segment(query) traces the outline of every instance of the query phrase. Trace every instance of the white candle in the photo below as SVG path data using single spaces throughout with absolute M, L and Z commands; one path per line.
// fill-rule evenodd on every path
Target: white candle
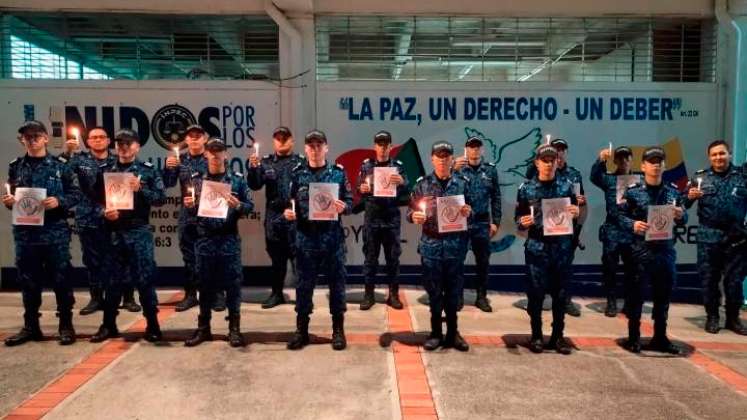
M 613 150 L 612 144 L 613 143 L 609 142 L 609 152 L 610 156 L 612 156 Z
M 534 218 L 534 207 L 530 205 L 530 215 L 533 220 Z
M 77 141 L 80 141 L 80 132 L 78 128 L 77 127 L 73 127 L 71 130 L 71 131 L 73 135 Z
M 254 144 L 254 152 L 256 157 L 260 156 L 259 155 L 259 145 L 256 141 Z
M 195 189 L 194 187 L 190 187 L 189 189 L 191 196 L 191 197 L 194 202 L 195 198 Z
M 676 198 L 673 198 L 672 201 L 671 205 L 676 207 Z
M 464 157 L 466 160 L 467 156 L 467 149 L 465 146 L 464 151 Z
M 11 195 L 11 188 L 9 184 L 10 183 L 5 183 L 5 187 L 7 195 Z
M 551 136 L 552 135 L 548 134 L 546 136 L 546 144 L 550 144 L 551 140 Z
M 421 212 L 425 214 L 426 212 L 426 204 L 424 200 L 420 202 L 419 205 Z
M 179 147 L 177 146 L 176 145 L 173 149 L 175 157 L 178 160 L 180 160 Z
M 372 180 L 371 175 L 368 175 L 366 178 L 366 182 L 370 190 L 371 188 L 372 190 Z
M 697 178 L 698 186 L 698 190 L 702 189 L 701 188 L 702 182 L 702 178 L 700 177 Z
M 295 212 L 295 200 L 293 199 L 289 200 L 291 201 L 291 208 L 292 212 L 296 213 Z
M 137 181 L 140 182 L 141 182 L 141 175 L 138 175 L 137 177 Z

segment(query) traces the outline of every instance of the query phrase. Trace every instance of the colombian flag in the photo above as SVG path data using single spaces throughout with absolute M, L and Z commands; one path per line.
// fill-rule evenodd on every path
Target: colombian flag
M 398 198 L 400 205 L 406 205 L 409 199 L 409 192 L 414 186 L 416 179 L 424 175 L 425 171 L 416 142 L 412 137 L 404 143 L 393 147 L 390 154 L 392 159 L 400 160 L 403 164 L 409 183 L 409 189 L 406 194 Z M 353 193 L 354 211 L 357 213 L 363 210 L 360 195 L 356 189 L 358 174 L 361 165 L 366 158 L 375 159 L 375 151 L 372 149 L 353 149 L 343 153 L 337 157 L 335 162 L 342 165 L 346 173 L 347 177 L 354 189 Z
M 666 158 L 666 169 L 663 174 L 663 181 L 667 183 L 675 183 L 680 191 L 684 191 L 688 181 L 688 177 L 682 150 L 681 144 L 678 138 L 672 138 L 660 146 L 665 150 Z M 641 159 L 643 151 L 650 146 L 629 145 L 633 152 L 633 156 L 632 167 L 635 172 L 640 167 Z M 614 170 L 614 165 L 611 161 L 608 164 L 608 170 Z

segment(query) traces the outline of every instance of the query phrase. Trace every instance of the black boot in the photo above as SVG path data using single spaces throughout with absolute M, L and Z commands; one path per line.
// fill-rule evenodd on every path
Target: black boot
M 575 304 L 569 296 L 566 301 L 565 309 L 565 313 L 571 316 L 575 317 L 579 317 L 581 316 L 580 307 L 579 305 Z
M 184 345 L 188 347 L 193 347 L 198 345 L 205 341 L 212 341 L 213 337 L 211 331 L 210 318 L 199 314 L 198 319 L 198 326 L 197 328 L 189 339 L 185 340 Z
M 654 335 L 649 344 L 649 348 L 652 350 L 670 354 L 677 355 L 681 353 L 681 350 L 668 339 L 666 332 L 667 325 L 666 321 L 658 321 L 654 320 Z
M 220 290 L 216 292 L 215 298 L 213 304 L 212 310 L 216 312 L 221 312 L 226 310 L 226 295 L 225 290 Z
M 234 313 L 225 318 L 229 321 L 229 326 L 228 341 L 231 347 L 242 347 L 246 346 L 246 342 L 243 336 L 240 331 L 240 313 Z
M 333 323 L 332 342 L 332 348 L 335 350 L 341 350 L 345 349 L 347 344 L 345 335 L 344 330 L 344 314 L 340 314 L 338 315 L 333 315 L 332 318 Z
M 58 312 L 59 323 L 58 332 L 59 332 L 58 343 L 61 345 L 68 345 L 72 344 L 76 341 L 75 332 L 72 321 L 72 311 L 70 310 Z
M 399 297 L 399 284 L 390 284 L 389 289 L 389 294 L 386 301 L 387 305 L 388 305 L 394 309 L 399 310 L 403 309 L 403 304 Z
M 88 315 L 93 313 L 99 310 L 103 309 L 103 290 L 99 287 L 90 287 L 90 294 L 91 298 L 88 304 L 80 310 L 79 315 Z
M 544 350 L 544 345 L 542 327 L 542 321 L 540 317 L 532 317 L 530 321 L 531 329 L 531 336 L 529 346 L 529 350 L 534 353 L 542 353 Z
M 629 329 L 628 337 L 626 341 L 623 346 L 625 348 L 629 351 L 633 353 L 641 353 L 640 330 L 640 320 L 628 320 L 628 331 Z
M 564 355 L 570 355 L 572 352 L 572 347 L 568 341 L 564 338 L 563 333 L 563 326 L 559 326 L 553 325 L 553 330 L 550 338 L 548 344 L 548 348 L 553 349 L 557 352 Z
M 282 283 L 279 287 L 273 286 L 272 291 L 269 297 L 262 303 L 261 307 L 264 309 L 269 309 L 282 304 L 286 303 L 283 293 L 282 288 Z
M 705 331 L 712 334 L 716 334 L 718 333 L 720 329 L 719 322 L 719 316 L 717 315 L 708 315 L 707 318 L 705 325 Z
M 492 308 L 487 298 L 486 288 L 478 288 L 477 291 L 477 295 L 475 303 L 475 306 L 479 309 L 484 312 L 492 312 Z
M 432 351 L 437 349 L 442 343 L 443 339 L 442 324 L 442 320 L 440 314 L 438 316 L 431 314 L 431 332 L 429 336 L 424 343 L 423 348 L 428 351 Z
M 32 314 L 24 314 L 24 325 L 18 333 L 5 339 L 4 343 L 7 346 L 14 346 L 23 344 L 29 341 L 40 341 L 44 338 L 41 329 L 40 331 L 39 320 L 40 314 L 36 313 Z
M 146 315 L 146 319 L 147 323 L 144 336 L 144 340 L 151 342 L 157 342 L 162 340 L 162 334 L 157 317 L 157 312 L 152 314 Z
M 458 312 L 462 310 L 464 306 L 464 301 L 463 292 L 459 294 L 457 306 L 457 310 Z
M 605 316 L 610 317 L 616 317 L 618 312 L 617 303 L 617 299 L 613 296 L 608 296 L 605 311 Z
M 469 350 L 469 345 L 460 334 L 458 330 L 457 319 L 456 312 L 452 314 L 447 312 L 447 332 L 443 344 L 443 348 L 454 348 L 460 351 L 465 352 Z
M 116 315 L 119 313 L 116 311 L 111 312 L 105 309 L 104 310 L 104 315 L 102 324 L 99 328 L 97 332 L 91 337 L 89 341 L 93 343 L 97 343 L 102 342 L 110 338 L 119 337 L 120 334 L 116 325 Z
M 289 350 L 299 350 L 308 345 L 310 341 L 308 331 L 309 320 L 310 320 L 308 315 L 297 315 L 297 328 L 294 334 L 286 345 Z
M 360 304 L 360 310 L 369 310 L 375 303 L 375 296 L 374 292 L 375 288 L 375 285 L 365 285 L 365 290 L 363 299 Z
M 175 305 L 175 311 L 180 312 L 185 311 L 199 304 L 199 302 L 197 298 L 197 294 L 196 289 L 189 287 L 185 287 L 185 294 L 184 299 L 179 302 Z
M 742 323 L 740 317 L 740 308 L 739 304 L 733 306 L 727 307 L 726 313 L 727 317 L 726 321 L 725 328 L 739 335 L 747 335 L 747 329 Z
M 139 304 L 137 304 L 134 298 L 134 288 L 127 287 L 123 292 L 123 296 L 122 307 L 130 312 L 140 312 L 142 308 Z

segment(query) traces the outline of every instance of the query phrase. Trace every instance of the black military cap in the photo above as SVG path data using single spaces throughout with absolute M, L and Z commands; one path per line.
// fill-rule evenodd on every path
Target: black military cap
M 556 138 L 550 142 L 550 145 L 554 147 L 556 150 L 561 149 L 568 149 L 568 144 L 565 140 L 560 138 Z
M 431 155 L 436 155 L 446 153 L 444 154 L 453 155 L 454 151 L 452 144 L 446 141 L 438 141 L 432 145 Z
M 292 137 L 292 133 L 290 129 L 287 127 L 283 126 L 279 126 L 273 131 L 272 136 L 275 139 L 284 140 L 290 137 Z
M 469 138 L 468 138 L 465 144 L 466 147 L 478 147 L 483 145 L 483 142 L 479 137 L 473 136 Z
M 631 149 L 627 146 L 618 146 L 614 151 L 614 155 L 615 157 L 622 156 L 620 157 L 628 156 L 632 156 L 632 149 Z
M 305 144 L 306 144 L 314 142 L 321 142 L 326 144 L 327 142 L 326 134 L 320 130 L 315 129 L 308 132 L 305 137 Z
M 27 120 L 19 127 L 18 132 L 20 134 L 24 134 L 25 131 L 29 130 L 33 130 L 40 131 L 46 134 L 48 134 L 46 127 L 42 122 L 35 120 Z
M 384 130 L 380 131 L 375 134 L 373 139 L 375 144 L 391 144 L 392 142 L 392 137 L 390 133 Z
M 203 134 L 206 134 L 206 131 L 201 125 L 197 124 L 190 124 L 183 133 L 183 136 L 186 137 L 189 132 L 192 131 L 198 131 Z
M 539 146 L 536 150 L 535 155 L 535 159 L 541 159 L 544 157 L 548 157 L 557 158 L 557 150 L 553 145 L 544 144 Z
M 642 156 L 642 161 L 651 161 L 655 159 L 665 160 L 666 156 L 665 151 L 661 147 L 657 146 L 653 146 L 645 149 Z
M 121 129 L 115 133 L 114 141 L 117 143 L 129 143 L 136 142 L 140 145 L 140 139 L 137 133 L 130 129 Z
M 227 148 L 226 143 L 221 139 L 216 137 L 212 137 L 214 138 L 209 139 L 205 145 L 206 150 L 213 152 L 221 152 L 226 150 Z

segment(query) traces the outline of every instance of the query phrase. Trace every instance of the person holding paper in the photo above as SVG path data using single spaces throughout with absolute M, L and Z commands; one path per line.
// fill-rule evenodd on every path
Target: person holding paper
M 180 155 L 173 153 L 169 153 L 166 159 L 162 177 L 166 188 L 176 187 L 178 181 L 180 187 L 181 197 L 189 195 L 195 179 L 204 175 L 207 171 L 207 163 L 204 153 L 208 135 L 202 126 L 194 124 L 187 127 L 183 136 L 183 142 L 186 146 L 187 152 Z M 197 239 L 196 217 L 182 205 L 179 213 L 178 226 L 178 236 L 179 246 L 184 264 L 185 280 L 184 288 L 185 292 L 184 299 L 176 304 L 175 311 L 179 312 L 184 311 L 198 305 L 197 291 L 199 284 L 196 268 L 195 243 Z M 219 311 L 225 310 L 225 297 L 223 291 L 217 291 L 218 295 L 213 300 L 215 304 L 214 310 Z M 176 150 L 180 150 L 177 145 Z
M 579 170 L 567 164 L 569 146 L 567 141 L 561 138 L 557 138 L 550 141 L 550 145 L 556 149 L 557 153 L 557 166 L 556 175 L 565 178 L 574 185 L 577 202 L 581 212 L 579 217 L 574 224 L 573 247 L 573 257 L 575 257 L 576 248 L 584 249 L 580 242 L 580 237 L 582 226 L 587 214 L 586 199 L 583 184 L 583 178 Z M 569 292 L 566 295 L 566 314 L 577 317 L 581 316 L 580 306 L 572 301 L 572 297 Z M 535 165 L 530 165 L 527 169 L 526 175 L 527 179 L 531 179 L 536 178 L 538 172 Z
M 251 149 L 249 157 L 250 166 L 247 173 L 247 180 L 250 188 L 255 191 L 265 187 L 265 202 L 264 225 L 266 250 L 270 258 L 272 266 L 271 277 L 271 292 L 269 296 L 262 304 L 262 308 L 267 309 L 286 303 L 283 293 L 283 288 L 287 272 L 288 262 L 294 260 L 296 252 L 295 246 L 296 236 L 295 224 L 285 219 L 283 214 L 285 209 L 290 207 L 289 193 L 291 173 L 292 169 L 305 160 L 301 155 L 294 153 L 294 136 L 289 128 L 282 126 L 276 128 L 273 132 L 273 153 L 260 158 Z
M 654 350 L 678 355 L 681 350 L 669 340 L 666 334 L 670 297 L 673 285 L 676 280 L 676 252 L 673 239 L 655 240 L 646 240 L 646 232 L 654 227 L 649 224 L 649 208 L 655 206 L 671 206 L 671 215 L 677 225 L 686 225 L 688 215 L 680 205 L 682 198 L 675 184 L 665 185 L 661 179 L 665 168 L 665 152 L 661 147 L 653 146 L 645 149 L 642 156 L 641 168 L 644 178 L 642 182 L 635 183 L 628 187 L 618 208 L 619 226 L 635 234 L 631 247 L 633 258 L 636 262 L 636 273 L 632 282 L 626 285 L 626 315 L 628 319 L 628 338 L 624 346 L 631 352 L 637 353 L 641 352 L 640 331 L 640 321 L 643 303 L 643 288 L 646 281 L 651 283 L 653 302 L 654 335 L 648 347 Z
M 198 327 L 190 338 L 185 341 L 186 346 L 191 347 L 212 339 L 210 323 L 214 298 L 219 290 L 226 290 L 228 314 L 228 342 L 233 347 L 243 347 L 246 343 L 240 331 L 241 286 L 242 282 L 241 241 L 238 230 L 239 219 L 248 215 L 254 207 L 244 175 L 239 172 L 231 173 L 226 170 L 227 155 L 225 142 L 218 138 L 211 138 L 206 145 L 207 173 L 191 180 L 196 195 L 188 194 L 183 196 L 184 207 L 196 218 L 197 236 L 195 244 L 196 264 L 200 290 L 200 310 L 198 318 Z M 199 217 L 198 206 L 207 204 L 198 202 L 195 198 L 201 197 L 206 182 L 225 184 L 230 185 L 230 193 L 223 197 L 228 208 L 227 218 Z
M 296 245 L 298 278 L 296 292 L 297 329 L 287 344 L 288 349 L 297 350 L 306 346 L 309 342 L 308 326 L 313 307 L 313 294 L 318 274 L 325 274 L 329 286 L 330 306 L 329 310 L 332 316 L 332 347 L 336 350 L 343 350 L 347 345 L 344 330 L 344 314 L 346 310 L 345 295 L 345 286 L 347 275 L 345 267 L 346 252 L 344 231 L 339 215 L 352 213 L 352 191 L 343 167 L 338 164 L 331 164 L 327 162 L 328 145 L 326 136 L 321 130 L 311 130 L 305 137 L 305 148 L 306 160 L 298 164 L 292 171 L 289 198 L 295 201 L 295 211 L 287 207 L 283 215 L 287 220 L 296 222 L 297 230 Z M 314 213 L 320 208 L 327 209 L 326 213 L 333 213 L 337 216 L 336 220 L 314 220 Z M 324 191 L 338 190 L 338 196 L 332 196 Z
M 730 146 L 722 140 L 715 140 L 708 145 L 707 152 L 711 167 L 697 171 L 689 182 L 687 198 L 684 203 L 688 210 L 697 200 L 699 224 L 697 232 L 697 263 L 699 276 L 702 282 L 704 303 L 707 316 L 705 331 L 715 334 L 720 331 L 719 314 L 721 298 L 720 288 L 722 281 L 725 296 L 726 328 L 740 335 L 747 335 L 747 329 L 740 320 L 740 309 L 744 299 L 742 282 L 747 272 L 747 263 L 745 241 L 747 237 L 742 227 L 747 209 L 747 177 L 741 169 L 732 164 Z
M 453 146 L 447 141 L 439 141 L 433 144 L 431 151 L 431 159 L 434 169 L 433 173 L 418 179 L 411 195 L 410 204 L 407 214 L 407 221 L 423 226 L 417 252 L 421 255 L 423 285 L 428 294 L 431 319 L 431 332 L 424 344 L 424 350 L 432 351 L 440 347 L 448 348 L 452 347 L 460 351 L 469 351 L 469 345 L 458 332 L 458 305 L 463 288 L 461 284 L 464 260 L 467 252 L 468 236 L 467 230 L 444 233 L 439 232 L 438 220 L 441 216 L 436 202 L 439 197 L 463 196 L 466 204 L 451 212 L 454 216 L 469 217 L 471 213 L 469 179 L 453 171 Z M 443 336 L 442 325 L 442 313 L 446 314 L 447 334 Z
M 87 315 L 103 309 L 103 287 L 111 265 L 110 258 L 109 238 L 104 229 L 104 219 L 97 206 L 95 186 L 100 166 L 112 163 L 116 160 L 115 156 L 109 152 L 110 139 L 106 131 L 103 127 L 96 126 L 89 129 L 84 143 L 88 150 L 77 154 L 78 142 L 66 141 L 64 151 L 60 156 L 77 176 L 83 193 L 80 201 L 74 209 L 76 225 L 81 247 L 83 263 L 87 270 L 89 289 L 91 298 L 88 304 L 79 311 L 80 315 Z
M 482 140 L 478 137 L 471 137 L 465 142 L 466 157 L 457 158 L 455 162 L 455 169 L 462 175 L 470 179 L 470 200 L 473 210 L 469 227 L 469 234 L 472 251 L 475 256 L 476 272 L 475 285 L 476 295 L 475 306 L 485 312 L 492 312 L 492 308 L 487 298 L 487 286 L 490 254 L 490 239 L 498 232 L 502 214 L 500 185 L 496 166 L 491 162 L 486 162 L 483 158 Z
M 44 338 L 39 325 L 40 309 L 42 301 L 42 291 L 45 281 L 51 281 L 55 294 L 59 321 L 58 342 L 62 345 L 73 344 L 76 339 L 72 319 L 72 309 L 75 302 L 72 287 L 68 277 L 70 268 L 70 228 L 66 219 L 70 210 L 80 201 L 81 195 L 78 177 L 66 164 L 63 158 L 55 158 L 47 152 L 47 145 L 49 140 L 47 129 L 42 122 L 32 120 L 24 123 L 18 130 L 20 142 L 27 154 L 12 161 L 9 166 L 7 188 L 1 202 L 10 210 L 24 201 L 18 194 L 18 188 L 42 190 L 47 198 L 36 204 L 43 207 L 43 225 L 14 225 L 15 261 L 22 293 L 24 309 L 24 325 L 18 333 L 5 339 L 5 346 L 19 345 L 32 340 L 39 341 Z M 16 197 L 23 201 L 17 204 Z
M 157 318 L 157 298 L 154 284 L 155 268 L 153 236 L 149 223 L 151 206 L 163 206 L 166 200 L 164 185 L 158 170 L 149 162 L 140 161 L 137 157 L 140 150 L 140 140 L 137 133 L 129 129 L 124 129 L 117 132 L 114 139 L 117 151 L 117 161 L 101 168 L 97 183 L 99 209 L 106 220 L 106 228 L 112 237 L 113 262 L 112 274 L 105 288 L 105 305 L 102 323 L 98 330 L 91 338 L 91 342 L 100 342 L 119 335 L 116 321 L 118 304 L 121 298 L 123 284 L 130 279 L 138 289 L 140 301 L 147 324 L 144 338 L 149 342 L 161 341 L 162 335 Z M 132 210 L 106 209 L 105 173 L 130 173 L 128 186 L 133 194 L 134 206 Z
M 602 243 L 602 274 L 603 284 L 607 299 L 605 311 L 605 316 L 614 317 L 618 314 L 616 294 L 616 275 L 619 260 L 622 260 L 625 279 L 625 283 L 629 283 L 635 274 L 635 263 L 632 256 L 631 244 L 633 240 L 633 234 L 630 230 L 621 228 L 618 223 L 618 198 L 627 186 L 640 176 L 631 174 L 632 150 L 626 146 L 619 146 L 614 151 L 614 162 L 616 166 L 615 173 L 607 174 L 607 162 L 611 157 L 609 148 L 602 149 L 599 153 L 599 157 L 591 168 L 591 182 L 602 190 L 605 198 L 606 218 L 599 230 L 599 239 Z
M 558 152 L 552 145 L 545 144 L 538 147 L 535 153 L 534 164 L 537 170 L 537 177 L 521 184 L 517 191 L 517 203 L 515 213 L 515 220 L 518 230 L 527 232 L 527 238 L 525 242 L 525 261 L 527 268 L 527 312 L 530 317 L 531 335 L 529 350 L 535 353 L 541 353 L 545 348 L 542 329 L 542 308 L 545 294 L 549 293 L 552 298 L 552 333 L 546 348 L 554 349 L 559 353 L 568 355 L 573 351 L 571 345 L 564 337 L 566 302 L 566 288 L 570 280 L 574 248 L 573 241 L 573 226 L 567 226 L 567 233 L 560 235 L 548 235 L 545 228 L 553 215 L 543 213 L 543 201 L 562 199 L 567 200 L 565 211 L 554 216 L 561 218 L 571 218 L 574 224 L 580 212 L 573 184 L 568 178 L 557 174 Z
M 380 130 L 374 137 L 375 160 L 365 159 L 358 173 L 357 188 L 361 194 L 365 205 L 365 214 L 363 230 L 363 240 L 365 292 L 360 306 L 360 310 L 369 310 L 375 303 L 374 294 L 379 254 L 383 246 L 389 284 L 389 294 L 385 303 L 396 309 L 404 308 L 399 298 L 399 259 L 402 252 L 400 236 L 401 226 L 401 216 L 397 199 L 407 192 L 407 180 L 405 170 L 401 161 L 390 158 L 392 140 L 390 132 Z M 375 185 L 377 183 L 396 187 L 395 194 L 384 196 L 377 195 Z

